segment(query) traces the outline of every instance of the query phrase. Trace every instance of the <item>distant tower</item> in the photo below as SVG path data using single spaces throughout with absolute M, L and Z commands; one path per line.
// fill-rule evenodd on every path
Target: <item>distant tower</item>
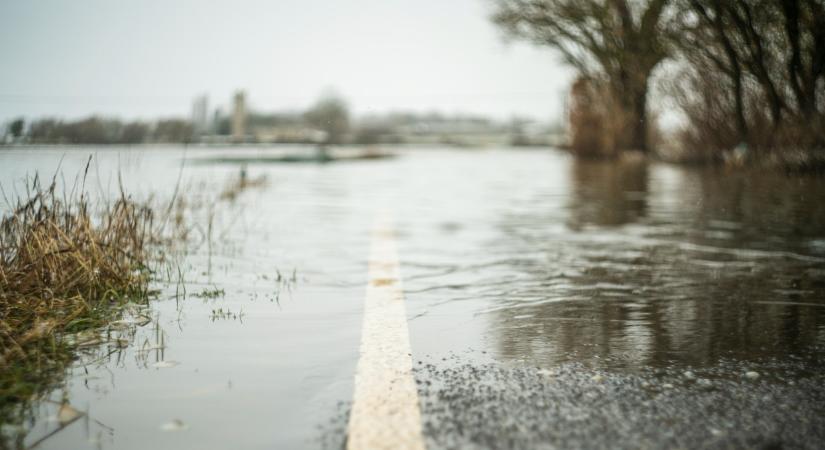
M 206 134 L 209 130 L 208 113 L 208 98 L 205 94 L 197 97 L 193 100 L 191 121 L 194 133 L 198 135 Z
M 224 135 L 229 133 L 228 127 L 222 126 L 223 118 L 223 113 L 222 108 L 218 107 L 214 110 L 211 125 L 211 131 L 215 134 L 220 135 Z
M 246 116 L 245 93 L 242 91 L 237 91 L 234 97 L 234 107 L 232 117 L 232 138 L 236 141 L 242 141 L 245 139 L 246 131 L 245 129 L 246 125 Z

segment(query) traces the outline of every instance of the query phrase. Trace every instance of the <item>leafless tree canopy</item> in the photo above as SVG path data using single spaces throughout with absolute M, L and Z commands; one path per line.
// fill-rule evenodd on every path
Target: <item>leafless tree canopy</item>
M 647 148 L 646 135 L 647 121 L 646 108 L 649 79 L 654 68 L 670 54 L 664 17 L 669 0 L 632 1 L 620 0 L 497 0 L 493 20 L 512 36 L 556 48 L 568 63 L 592 78 L 603 78 L 628 119 L 623 134 L 618 141 L 620 147 L 642 150 Z
M 619 149 L 646 149 L 647 107 L 648 84 L 653 71 L 665 58 L 677 61 L 682 68 L 677 96 L 688 116 L 689 124 L 698 133 L 716 134 L 714 146 L 726 148 L 743 142 L 753 149 L 798 146 L 814 149 L 825 146 L 825 0 L 493 0 L 495 7 L 492 18 L 509 36 L 554 48 L 586 78 L 603 82 L 624 120 L 615 141 Z
M 709 78 L 716 77 L 715 88 L 704 91 L 728 97 L 737 139 L 755 149 L 761 146 L 800 145 L 815 147 L 825 144 L 823 121 L 825 114 L 825 2 L 821 0 L 685 0 L 679 3 L 680 53 L 691 66 L 694 84 L 707 83 Z M 765 136 L 765 127 L 771 132 Z

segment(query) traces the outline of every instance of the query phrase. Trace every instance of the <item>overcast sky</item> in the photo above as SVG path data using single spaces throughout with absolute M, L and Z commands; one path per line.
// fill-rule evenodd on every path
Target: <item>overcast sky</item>
M 517 113 L 546 120 L 560 117 L 570 73 L 551 50 L 503 41 L 500 32 L 489 21 L 489 0 L 281 0 L 259 1 L 223 0 L 35 0 L 3 0 L 0 4 L 0 122 L 19 115 L 30 117 L 49 115 L 76 117 L 94 113 L 130 118 L 189 115 L 193 96 L 208 93 L 211 106 L 227 106 L 234 90 L 246 89 L 251 107 L 260 110 L 300 109 L 312 103 L 323 90 L 333 88 L 348 100 L 356 114 L 402 110 L 482 113 L 504 119 Z

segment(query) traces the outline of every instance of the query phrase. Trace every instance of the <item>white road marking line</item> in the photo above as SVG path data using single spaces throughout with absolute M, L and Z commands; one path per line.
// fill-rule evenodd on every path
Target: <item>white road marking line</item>
M 424 450 L 419 399 L 412 372 L 412 363 L 408 329 L 396 247 L 394 230 L 387 214 L 380 214 L 373 228 L 369 268 L 369 279 L 366 290 L 360 357 L 355 375 L 354 398 L 348 426 L 347 450 L 397 449 Z

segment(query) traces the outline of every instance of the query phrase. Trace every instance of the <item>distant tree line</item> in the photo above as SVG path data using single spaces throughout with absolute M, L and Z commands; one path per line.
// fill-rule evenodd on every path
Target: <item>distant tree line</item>
M 611 156 L 622 150 L 649 151 L 652 137 L 648 103 L 654 76 L 659 68 L 664 87 L 686 119 L 680 136 L 680 144 L 707 159 L 718 159 L 723 151 L 738 147 L 757 157 L 790 149 L 817 152 L 825 148 L 825 0 L 496 0 L 492 20 L 510 36 L 555 48 L 580 75 L 571 93 L 571 123 L 574 149 L 583 154 Z
M 532 121 L 521 118 L 515 118 L 509 122 L 498 122 L 482 116 L 463 114 L 446 115 L 436 112 L 423 113 L 405 112 L 394 112 L 353 117 L 345 100 L 333 93 L 326 93 L 304 111 L 259 112 L 253 111 L 248 114 L 246 122 L 251 142 L 260 142 L 343 144 L 371 145 L 376 144 L 398 144 L 428 140 L 444 144 L 464 144 L 459 135 L 477 133 L 503 134 L 511 136 L 510 143 L 514 145 L 537 145 L 536 137 L 528 132 Z M 218 134 L 229 134 L 231 125 L 228 117 L 218 118 L 216 129 Z
M 193 129 L 191 123 L 185 120 L 177 119 L 159 120 L 153 123 L 139 121 L 125 122 L 115 119 L 110 119 L 93 116 L 75 121 L 47 118 L 33 121 L 24 133 L 22 119 L 15 120 L 10 127 L 12 134 L 16 139 L 24 135 L 28 143 L 39 144 L 129 144 L 152 143 L 188 143 L 193 141 Z
M 508 121 L 497 121 L 480 115 L 403 112 L 391 112 L 353 118 L 346 101 L 336 95 L 328 94 L 323 96 L 306 110 L 270 112 L 251 111 L 247 113 L 241 140 L 233 131 L 232 117 L 216 112 L 209 123 L 196 126 L 187 120 L 169 119 L 154 121 L 122 121 L 118 119 L 94 116 L 78 120 L 66 120 L 54 118 L 40 118 L 27 124 L 23 118 L 14 119 L 6 124 L 5 136 L 0 132 L 0 142 L 40 144 L 122 144 L 165 143 L 225 143 L 234 142 L 257 143 L 301 143 L 330 145 L 351 144 L 368 145 L 377 144 L 432 143 L 456 145 L 477 145 L 497 139 L 496 143 L 507 143 L 518 146 L 547 145 L 550 134 L 560 135 L 562 131 L 547 124 L 538 124 L 529 119 L 516 117 Z

